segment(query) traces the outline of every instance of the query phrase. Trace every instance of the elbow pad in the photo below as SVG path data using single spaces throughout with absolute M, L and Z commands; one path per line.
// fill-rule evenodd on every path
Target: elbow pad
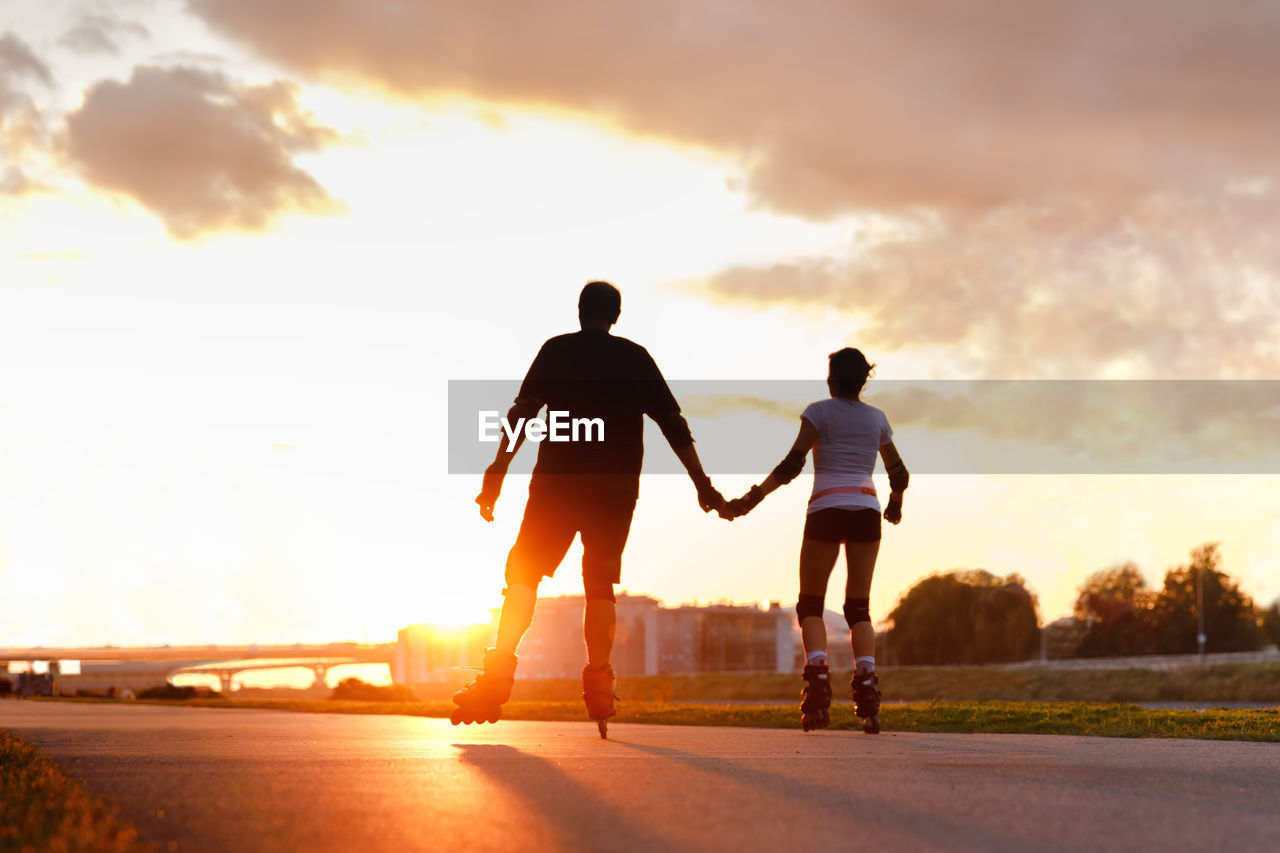
M 786 484 L 790 482 L 802 472 L 805 462 L 806 453 L 793 449 L 772 471 L 771 476 L 780 484 Z
M 675 449 L 691 446 L 694 442 L 690 429 L 686 420 L 678 410 L 654 418 L 670 446 Z
M 908 487 L 909 479 L 909 473 L 903 463 L 900 460 L 892 466 L 887 471 L 892 492 L 902 492 Z

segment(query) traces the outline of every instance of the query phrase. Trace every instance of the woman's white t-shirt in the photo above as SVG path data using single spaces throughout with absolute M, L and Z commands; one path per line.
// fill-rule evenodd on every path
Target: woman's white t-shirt
M 893 432 L 883 411 L 862 401 L 834 397 L 811 403 L 801 415 L 817 429 L 818 435 L 813 451 L 815 477 L 807 513 L 835 507 L 880 509 L 872 478 L 879 447 L 892 441 Z

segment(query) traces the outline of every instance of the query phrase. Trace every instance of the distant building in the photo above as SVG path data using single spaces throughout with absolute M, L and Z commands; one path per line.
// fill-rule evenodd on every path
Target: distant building
M 484 650 L 493 640 L 493 623 L 486 625 L 478 625 L 457 627 L 422 624 L 405 627 L 398 632 L 391 672 L 393 681 L 398 684 L 420 684 L 456 676 L 455 668 L 478 667 L 482 664 Z
M 795 616 L 790 610 L 784 611 L 775 601 L 766 610 L 754 605 L 683 606 L 663 611 L 661 620 L 660 671 L 673 673 L 770 671 L 789 672 L 794 670 L 796 655 Z
M 767 608 L 756 605 L 725 605 L 664 607 L 653 597 L 622 594 L 617 597 L 617 625 L 612 660 L 616 673 L 625 676 L 707 672 L 793 672 L 802 665 L 794 610 L 772 602 Z M 587 657 L 581 631 L 585 598 L 577 595 L 540 599 L 532 625 L 519 647 L 519 673 L 524 678 L 578 678 Z M 492 643 L 494 624 L 454 630 L 424 624 L 400 630 L 392 672 L 396 683 L 424 683 L 455 677 L 453 667 L 481 665 L 484 647 Z M 847 629 L 842 640 L 847 645 Z M 841 636 L 833 632 L 833 641 Z
M 585 600 L 582 595 L 540 599 L 533 622 L 521 644 L 519 652 L 521 675 L 546 678 L 566 678 L 579 676 L 587 657 L 582 632 L 582 624 Z M 655 598 L 622 594 L 617 597 L 617 625 L 611 662 L 619 675 L 650 675 L 659 673 L 659 619 L 665 612 Z

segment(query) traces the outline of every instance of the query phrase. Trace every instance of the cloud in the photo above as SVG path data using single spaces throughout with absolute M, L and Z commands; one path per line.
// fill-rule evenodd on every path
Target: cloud
M 940 376 L 1276 376 L 1280 371 L 1280 262 L 1272 227 L 1280 215 L 1280 6 L 1273 3 L 1171 4 L 1163 0 L 971 0 L 689 2 L 532 4 L 516 0 L 464 5 L 443 0 L 188 0 L 189 7 L 217 31 L 304 75 L 409 97 L 452 95 L 569 111 L 637 133 L 727 151 L 741 162 L 743 190 L 757 206 L 816 219 L 846 214 L 877 217 L 892 226 L 892 237 L 860 235 L 847 252 L 756 269 L 731 269 L 709 281 L 709 292 L 722 299 L 817 306 L 846 314 L 864 343 L 881 350 L 929 346 L 941 352 Z
M 0 81 L 6 81 L 10 78 L 24 75 L 34 77 L 46 85 L 52 85 L 53 79 L 47 65 L 36 56 L 28 45 L 12 33 L 5 33 L 0 36 Z
M 151 32 L 139 22 L 122 20 L 102 14 L 91 13 L 86 15 L 78 22 L 64 33 L 58 43 L 77 53 L 86 55 L 99 54 L 117 55 L 120 51 L 118 38 L 148 38 Z
M 945 376 L 1232 378 L 1280 376 L 1280 249 L 1273 227 L 1280 204 L 1276 188 L 1260 192 L 1216 194 L 1199 200 L 1170 196 L 1149 196 L 1116 213 L 1081 204 L 1070 206 L 1005 205 L 979 215 L 931 214 L 905 220 L 900 237 L 852 246 L 844 256 L 803 259 L 766 268 L 733 267 L 698 286 L 715 297 L 758 304 L 779 303 L 833 309 L 848 315 L 859 345 L 873 352 L 915 347 L 944 347 L 948 360 L 938 371 Z
M 21 196 L 39 188 L 39 184 L 28 176 L 25 166 L 44 135 L 44 114 L 23 87 L 26 82 L 33 79 L 44 86 L 53 85 L 53 77 L 47 65 L 37 57 L 27 44 L 11 33 L 0 34 L 0 155 L 4 156 L 0 164 L 0 196 Z
M 899 447 L 909 447 L 911 469 L 919 473 L 1062 474 L 1183 474 L 1276 473 L 1280 468 L 1280 381 L 1107 381 L 998 380 L 994 381 L 925 381 L 873 380 L 866 390 L 867 401 L 885 411 L 901 437 Z M 760 463 L 760 446 L 785 446 L 807 401 L 826 395 L 821 381 L 673 381 L 672 388 L 689 416 L 698 418 L 697 433 L 721 472 L 741 473 Z M 753 416 L 761 415 L 784 424 L 780 429 Z
M 330 212 L 339 206 L 310 174 L 294 164 L 293 155 L 316 151 L 337 137 L 297 105 L 294 85 L 281 79 L 267 85 L 239 86 L 217 73 L 187 68 L 141 67 L 136 68 L 128 82 L 101 81 L 86 91 L 83 105 L 66 117 L 66 151 L 93 185 L 131 197 L 163 220 L 171 235 L 184 240 L 221 230 L 259 231 L 268 227 L 285 211 Z
M 1270 4 L 1169 4 L 1163 0 L 1043 0 L 977 0 L 960 5 L 942 0 L 832 3 L 810 0 L 745 3 L 659 0 L 641 5 L 580 0 L 551 7 L 514 0 L 473 4 L 426 0 L 188 0 L 191 9 L 219 31 L 251 45 L 268 58 L 312 75 L 373 85 L 406 96 L 445 93 L 567 109 L 614 121 L 633 131 L 734 151 L 747 163 L 747 188 L 763 205 L 817 217 L 854 209 L 993 204 L 1056 192 L 1125 198 L 1161 187 L 1214 185 L 1225 172 L 1242 178 L 1274 171 L 1280 154 L 1269 142 L 1280 130 L 1280 51 L 1280 8 Z

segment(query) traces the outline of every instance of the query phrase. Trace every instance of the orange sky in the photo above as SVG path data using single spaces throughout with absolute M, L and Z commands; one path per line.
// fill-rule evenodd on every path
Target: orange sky
M 0 644 L 386 639 L 408 622 L 482 613 L 498 601 L 502 563 L 520 518 L 520 483 L 510 483 L 490 527 L 473 510 L 476 478 L 447 476 L 443 429 L 446 380 L 519 377 L 546 336 L 573 329 L 576 289 L 595 276 L 617 281 L 625 297 L 618 332 L 646 344 L 670 379 L 819 378 L 827 353 L 847 343 L 866 349 L 883 379 L 1280 379 L 1278 296 L 1276 18 L 1265 6 L 1086 2 L 646 4 L 458 4 L 408 0 L 240 0 L 112 3 L 9 0 L 0 11 L 0 596 Z M 1226 565 L 1261 602 L 1280 596 L 1280 490 L 1274 477 L 915 477 L 902 526 L 887 533 L 872 601 L 878 617 L 921 574 L 962 565 L 1027 576 L 1049 618 L 1064 614 L 1087 573 L 1133 558 L 1153 582 L 1202 541 L 1222 541 Z M 795 599 L 794 567 L 806 487 L 797 483 L 733 526 L 698 513 L 687 481 L 646 477 L 624 569 L 624 588 L 670 601 Z M 548 592 L 575 590 L 574 553 Z M 649 455 L 670 454 L 653 431 Z M 910 431 L 898 442 L 910 466 Z

